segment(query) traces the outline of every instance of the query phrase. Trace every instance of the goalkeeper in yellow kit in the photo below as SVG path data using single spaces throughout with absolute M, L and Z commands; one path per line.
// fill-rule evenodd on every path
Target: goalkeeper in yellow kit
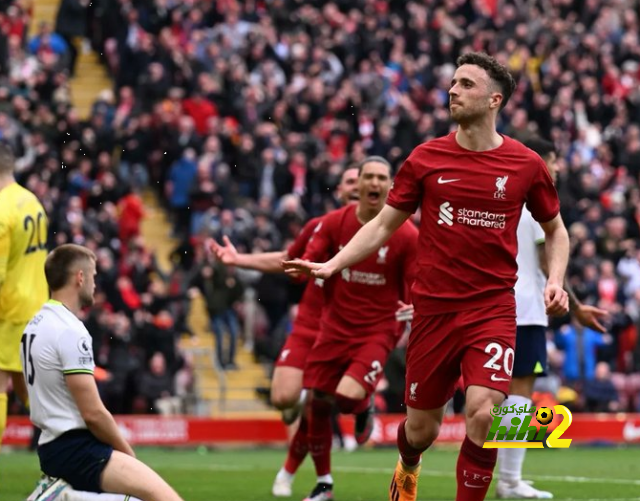
M 0 142 L 0 441 L 6 427 L 7 409 L 7 391 L 9 379 L 13 380 L 14 388 L 19 397 L 26 403 L 27 394 L 23 377 L 19 351 L 23 329 L 48 298 L 48 288 L 44 272 L 44 265 L 47 254 L 47 240 L 48 226 L 45 211 L 35 195 L 18 184 L 13 175 L 15 159 L 10 147 Z

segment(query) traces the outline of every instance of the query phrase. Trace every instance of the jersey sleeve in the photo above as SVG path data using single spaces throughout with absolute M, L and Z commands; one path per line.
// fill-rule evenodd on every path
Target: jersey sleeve
M 417 161 L 417 154 L 415 148 L 410 156 L 406 159 L 394 178 L 392 186 L 387 199 L 387 204 L 394 208 L 405 212 L 414 213 L 420 205 L 423 196 L 422 189 L 422 184 L 416 173 Z
M 10 225 L 6 218 L 0 215 L 0 287 L 4 282 L 6 277 L 10 247 Z
M 330 258 L 335 249 L 333 243 L 334 242 L 333 235 L 336 225 L 336 220 L 335 213 L 327 216 L 317 225 L 306 246 L 303 259 L 315 262 L 323 262 Z
M 551 177 L 545 164 L 539 157 L 536 161 L 535 171 L 531 185 L 526 198 L 526 205 L 535 220 L 541 223 L 548 222 L 557 216 L 559 212 L 559 198 Z
M 298 258 L 302 258 L 308 243 L 315 233 L 321 229 L 322 223 L 321 218 L 314 218 L 306 223 L 297 237 L 287 250 L 288 256 L 293 259 Z
M 67 375 L 72 374 L 93 374 L 95 366 L 92 345 L 92 338 L 87 334 L 79 334 L 75 332 L 67 332 L 61 335 L 58 341 L 58 348 L 63 374 Z

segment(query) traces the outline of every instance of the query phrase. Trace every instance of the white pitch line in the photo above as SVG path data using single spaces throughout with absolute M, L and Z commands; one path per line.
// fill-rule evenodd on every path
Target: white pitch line
M 558 482 L 579 483 L 611 484 L 620 485 L 635 485 L 640 486 L 640 480 L 629 479 L 599 478 L 568 476 L 538 475 L 527 474 L 526 477 L 535 480 L 542 480 Z M 394 470 L 390 468 L 366 467 L 333 466 L 332 470 L 336 472 L 371 474 L 384 474 L 391 475 Z M 267 470 L 271 471 L 274 468 L 268 468 L 261 466 L 247 466 L 223 464 L 206 464 L 203 469 L 219 471 L 254 471 Z M 441 477 L 447 477 L 452 478 L 456 476 L 454 472 L 434 471 L 423 469 L 420 476 Z M 610 499 L 607 501 L 630 501 L 635 500 L 640 501 L 640 498 L 620 498 L 618 499 Z M 199 469 L 201 466 L 185 465 L 180 465 L 179 469 Z M 584 501 L 597 501 L 595 500 L 581 500 Z M 179 465 L 173 465 L 174 468 Z

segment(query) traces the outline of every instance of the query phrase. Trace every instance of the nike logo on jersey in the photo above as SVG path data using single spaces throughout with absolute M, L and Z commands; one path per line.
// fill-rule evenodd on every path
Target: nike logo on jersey
M 495 382 L 504 381 L 508 381 L 509 379 L 507 378 L 503 378 L 499 377 L 498 378 L 496 374 L 492 374 L 491 376 L 491 380 Z
M 443 179 L 442 176 L 440 176 L 437 181 L 438 184 L 444 184 L 453 182 L 460 181 L 460 179 Z
M 474 488 L 484 488 L 484 486 L 482 485 L 475 485 L 471 484 L 466 481 L 465 481 L 464 485 L 467 487 Z

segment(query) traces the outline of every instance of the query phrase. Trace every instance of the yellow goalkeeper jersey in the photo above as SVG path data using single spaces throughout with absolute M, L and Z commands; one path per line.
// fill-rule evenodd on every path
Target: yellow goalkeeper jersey
M 0 320 L 26 324 L 47 300 L 49 295 L 44 270 L 44 266 L 47 255 L 47 244 L 48 223 L 44 209 L 34 194 L 22 187 L 16 182 L 0 190 Z

